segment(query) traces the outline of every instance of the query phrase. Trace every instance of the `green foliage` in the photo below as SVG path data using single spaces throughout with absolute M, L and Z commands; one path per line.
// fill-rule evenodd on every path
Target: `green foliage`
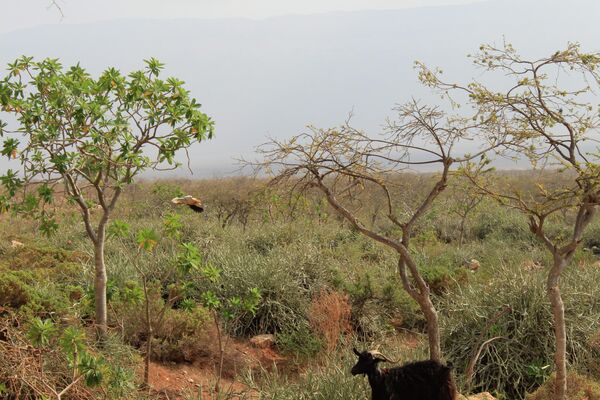
M 87 353 L 83 353 L 81 356 L 79 365 L 78 366 L 79 370 L 84 377 L 85 384 L 91 387 L 100 385 L 106 374 L 108 368 L 106 364 L 103 359 L 92 356 Z
M 39 347 L 44 347 L 49 345 L 50 341 L 54 336 L 57 330 L 57 329 L 53 322 L 49 319 L 42 320 L 39 318 L 34 318 L 28 331 L 28 336 L 33 345 Z
M 84 331 L 75 326 L 68 326 L 64 330 L 60 330 L 50 319 L 43 320 L 37 317 L 30 322 L 27 336 L 33 346 L 40 348 L 39 353 L 41 357 L 45 356 L 49 358 L 59 349 L 60 356 L 67 360 L 69 368 L 72 372 L 71 376 L 76 380 L 81 375 L 86 385 L 90 387 L 97 386 L 103 383 L 104 378 L 110 374 L 110 368 L 103 357 L 92 353 Z
M 199 307 L 193 299 L 189 299 L 186 305 L 179 303 L 178 308 L 165 307 L 165 301 L 162 296 L 162 288 L 159 282 L 151 282 L 148 287 L 149 303 L 154 340 L 152 344 L 152 358 L 156 360 L 180 362 L 184 361 L 191 362 L 207 352 L 205 348 L 208 338 L 208 329 L 210 322 L 208 311 L 204 307 Z M 123 327 L 123 335 L 125 342 L 136 348 L 141 348 L 146 340 L 146 326 L 143 317 L 145 308 L 143 291 L 137 282 L 129 281 L 122 287 L 118 288 L 117 295 L 112 303 L 109 319 L 116 322 Z
M 528 227 L 525 219 L 517 214 L 500 210 L 495 206 L 490 205 L 473 217 L 473 224 L 472 231 L 475 237 L 480 240 L 491 240 L 495 239 L 517 243 L 522 246 L 534 242 L 535 240 Z
M 28 270 L 6 270 L 0 267 L 0 306 L 9 307 L 25 317 L 39 316 L 46 317 L 50 315 L 64 316 L 72 312 L 70 295 L 75 287 L 66 285 L 76 280 L 70 274 L 75 271 L 70 269 L 72 265 L 67 263 L 51 269 L 39 268 Z M 80 274 L 80 268 L 76 269 Z
M 119 220 L 112 221 L 107 230 L 108 237 L 126 238 L 130 233 L 130 226 L 126 221 Z
M 136 241 L 139 248 L 144 250 L 148 252 L 152 252 L 158 243 L 159 239 L 158 235 L 153 229 L 149 228 L 144 228 L 137 232 Z
M 0 275 L 0 305 L 15 308 L 20 307 L 28 303 L 31 299 L 31 286 L 22 280 L 22 274 L 11 272 L 2 272 Z
M 139 305 L 143 303 L 144 299 L 144 295 L 143 288 L 137 282 L 133 281 L 129 281 L 124 284 L 119 293 L 119 296 L 122 301 L 128 304 Z
M 583 238 L 583 246 L 588 249 L 590 249 L 595 246 L 600 248 L 600 223 L 591 223 L 586 231 Z
M 446 356 L 454 365 L 459 377 L 464 377 L 465 368 L 476 350 L 488 339 L 496 338 L 484 347 L 475 369 L 473 391 L 489 391 L 510 399 L 523 399 L 526 392 L 531 392 L 541 385 L 553 370 L 554 333 L 552 327 L 552 317 L 546 296 L 544 271 L 525 271 L 514 268 L 503 267 L 496 269 L 494 277 L 483 283 L 467 286 L 454 295 L 446 297 L 439 307 L 444 316 L 441 320 L 443 347 Z M 595 323 L 600 317 L 600 297 L 591 289 L 600 277 L 598 269 L 570 270 L 566 275 L 563 285 L 568 333 L 568 361 L 572 368 L 593 372 L 599 351 L 589 344 L 595 332 Z
M 169 237 L 175 239 L 179 239 L 181 236 L 181 231 L 184 226 L 180 214 L 170 213 L 165 216 L 163 221 L 165 234 Z
M 180 252 L 177 261 L 177 263 L 179 270 L 185 273 L 188 273 L 199 268 L 202 262 L 202 257 L 198 248 L 195 244 L 191 243 L 183 243 L 180 248 Z
M 277 348 L 283 353 L 296 359 L 302 362 L 315 358 L 316 355 L 324 349 L 324 344 L 322 340 L 316 337 L 307 324 L 304 323 L 277 334 L 276 339 Z

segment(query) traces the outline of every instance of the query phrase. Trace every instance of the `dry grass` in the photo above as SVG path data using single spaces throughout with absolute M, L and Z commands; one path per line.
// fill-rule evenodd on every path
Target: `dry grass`
M 567 398 L 570 400 L 600 400 L 600 384 L 589 378 L 576 374 L 578 373 L 570 372 L 567 377 L 568 388 L 567 393 Z M 554 383 L 554 376 L 553 376 L 533 393 L 527 396 L 527 400 L 547 400 L 552 398 Z
M 333 290 L 329 291 L 323 290 L 312 300 L 309 311 L 309 320 L 311 327 L 315 333 L 323 339 L 325 348 L 327 352 L 331 352 L 337 347 L 341 335 L 348 333 L 351 329 L 350 319 L 351 313 L 351 308 L 348 295 Z

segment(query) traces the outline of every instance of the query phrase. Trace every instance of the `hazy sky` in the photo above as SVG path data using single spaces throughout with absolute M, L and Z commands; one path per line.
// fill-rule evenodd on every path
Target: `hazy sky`
M 415 98 L 437 103 L 438 98 L 419 84 L 412 64 L 416 60 L 442 67 L 448 80 L 463 82 L 482 78 L 482 70 L 473 68 L 466 55 L 477 50 L 481 43 L 501 44 L 503 40 L 509 41 L 525 56 L 535 58 L 550 55 L 573 41 L 580 42 L 584 51 L 598 51 L 600 0 L 423 0 L 293 0 L 58 0 L 65 15 L 62 19 L 58 10 L 48 7 L 50 0 L 0 0 L 0 77 L 5 65 L 21 55 L 59 58 L 66 66 L 80 63 L 95 76 L 110 65 L 126 73 L 141 67 L 143 58 L 156 57 L 168 65 L 164 76 L 175 76 L 185 81 L 186 86 L 216 123 L 216 138 L 191 148 L 191 166 L 195 176 L 213 176 L 233 173 L 238 167 L 233 159 L 241 157 L 254 158 L 256 146 L 272 137 L 283 139 L 304 131 L 306 126 L 329 127 L 341 124 L 353 110 L 353 126 L 377 135 L 388 117 L 394 118 L 393 105 Z M 4 159 L 0 159 L 0 171 L 8 166 Z
M 63 18 L 49 0 L 0 0 L 2 11 L 0 18 L 0 33 L 44 24 L 85 23 L 103 20 L 126 18 L 218 18 L 229 17 L 262 18 L 291 14 L 311 14 L 338 11 L 345 11 L 412 8 L 419 7 L 473 3 L 483 0 L 55 0 L 64 13 Z

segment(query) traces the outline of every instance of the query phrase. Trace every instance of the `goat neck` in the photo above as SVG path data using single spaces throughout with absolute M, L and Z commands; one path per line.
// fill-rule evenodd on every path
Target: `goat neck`
M 368 380 L 371 388 L 372 395 L 371 400 L 388 400 L 389 396 L 385 382 L 385 376 L 389 371 L 386 369 L 379 369 L 377 366 L 367 373 Z

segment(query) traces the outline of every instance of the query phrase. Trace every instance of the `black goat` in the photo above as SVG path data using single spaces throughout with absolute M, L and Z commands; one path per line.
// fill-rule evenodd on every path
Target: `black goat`
M 451 368 L 438 362 L 429 360 L 410 363 L 400 367 L 385 369 L 379 369 L 378 364 L 383 361 L 390 361 L 389 359 L 377 351 L 367 351 L 359 352 L 353 348 L 354 353 L 359 357 L 357 364 L 351 370 L 352 375 L 365 374 L 368 378 L 372 391 L 372 400 L 456 400 L 456 389 L 451 376 Z

